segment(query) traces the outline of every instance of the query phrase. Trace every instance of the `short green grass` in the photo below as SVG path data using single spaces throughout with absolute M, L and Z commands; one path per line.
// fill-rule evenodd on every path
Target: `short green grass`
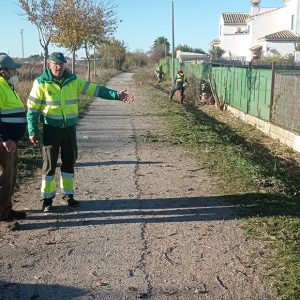
M 273 287 L 277 298 L 293 300 L 300 299 L 300 163 L 300 155 L 290 149 L 267 137 L 251 126 L 245 124 L 227 112 L 218 111 L 214 106 L 205 106 L 200 109 L 189 107 L 182 107 L 175 103 L 170 103 L 167 96 L 167 91 L 151 87 L 151 103 L 157 114 L 166 119 L 171 131 L 171 136 L 166 141 L 176 144 L 181 144 L 189 148 L 211 177 L 218 193 L 222 195 L 236 207 L 238 213 L 243 220 L 244 233 L 266 241 L 269 246 L 269 259 L 265 268 L 265 276 Z M 154 140 L 150 131 L 147 135 L 149 142 L 162 141 L 157 136 Z

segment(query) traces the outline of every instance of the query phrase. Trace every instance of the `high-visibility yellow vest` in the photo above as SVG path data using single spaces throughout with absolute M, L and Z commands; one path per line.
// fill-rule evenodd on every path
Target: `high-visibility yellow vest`
M 176 78 L 176 83 L 182 83 L 186 81 L 187 80 L 186 76 L 182 73 L 183 74 L 177 73 Z
M 5 133 L 0 132 L 1 140 L 12 139 L 17 139 L 21 138 L 24 133 L 24 131 L 26 124 L 26 115 L 24 105 L 19 96 L 7 82 L 3 77 L 0 77 L 0 120 L 3 125 L 13 136 L 4 137 Z
M 19 96 L 9 85 L 6 80 L 2 77 L 0 77 L 0 82 L 1 86 L 0 91 L 0 117 L 2 122 L 5 123 L 24 123 L 26 122 L 25 115 L 22 115 L 26 112 L 25 111 L 24 105 Z M 18 113 L 22 113 L 21 115 L 17 116 Z
M 49 69 L 47 68 L 43 75 L 37 78 L 34 82 L 28 101 L 27 100 L 28 111 L 27 115 L 29 136 L 37 135 L 37 127 L 38 115 L 41 115 L 41 119 L 42 123 L 57 127 L 63 128 L 76 125 L 78 118 L 78 102 L 77 98 L 79 94 L 95 97 L 99 97 L 110 100 L 118 100 L 120 96 L 118 92 L 96 84 L 81 79 L 75 75 L 65 71 L 63 79 L 60 82 L 54 79 Z

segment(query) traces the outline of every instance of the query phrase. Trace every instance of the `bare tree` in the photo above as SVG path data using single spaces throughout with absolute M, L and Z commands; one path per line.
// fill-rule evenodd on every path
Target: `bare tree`
M 72 54 L 72 72 L 75 73 L 75 59 L 76 51 L 83 47 L 84 47 L 88 61 L 88 65 L 89 69 L 88 74 L 88 78 L 90 73 L 89 50 L 109 36 L 115 29 L 116 20 L 114 17 L 113 5 L 110 5 L 110 0 L 98 2 L 101 4 L 95 4 L 95 1 L 91 0 L 59 0 L 59 14 L 55 19 L 56 32 L 52 40 L 59 45 L 69 49 Z
M 90 0 L 59 0 L 58 6 L 59 12 L 54 21 L 56 30 L 54 35 L 52 39 L 54 43 L 55 43 L 70 50 L 72 54 L 72 72 L 75 73 L 75 59 L 76 51 L 82 47 L 84 39 L 90 34 L 86 31 L 84 25 L 86 21 L 86 16 L 88 11 Z
M 55 31 L 55 24 L 54 20 L 57 15 L 58 3 L 59 0 L 19 0 L 19 6 L 22 8 L 23 12 L 21 15 L 25 15 L 30 22 L 35 25 L 38 31 L 40 45 L 41 45 L 44 51 L 44 70 L 47 64 L 48 52 L 48 47 L 51 40 Z
M 169 55 L 170 48 L 170 44 L 168 41 L 165 37 L 162 36 L 157 38 L 154 41 L 151 51 L 150 61 L 153 63 L 155 63 L 160 60 L 160 59 L 165 58 Z
M 123 42 L 117 40 L 113 38 L 111 40 L 107 41 L 106 42 L 96 46 L 97 49 L 103 58 L 108 58 L 112 60 L 112 67 L 114 68 L 121 69 L 126 57 L 126 48 Z
M 152 49 L 151 56 L 150 54 L 150 59 L 151 63 L 155 63 L 164 58 L 165 58 L 166 54 L 165 46 L 162 44 L 156 44 Z
M 90 4 L 90 8 L 88 8 L 88 12 L 86 18 L 85 28 L 89 34 L 85 38 L 83 42 L 83 46 L 85 50 L 86 56 L 88 63 L 88 70 L 87 79 L 90 80 L 90 56 L 89 52 L 91 49 L 95 49 L 96 45 L 100 45 L 111 37 L 116 28 L 117 20 L 115 16 L 114 7 L 109 1 L 101 1 L 100 3 L 94 6 L 91 2 Z
M 162 45 L 166 48 L 167 52 L 168 55 L 170 48 L 170 44 L 167 39 L 168 38 L 166 38 L 162 36 L 157 38 L 154 41 L 154 43 L 153 48 L 154 48 L 159 45 Z

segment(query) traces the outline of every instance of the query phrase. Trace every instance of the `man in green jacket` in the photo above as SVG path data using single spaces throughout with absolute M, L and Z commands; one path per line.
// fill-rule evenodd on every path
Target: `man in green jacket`
M 69 206 L 74 207 L 79 206 L 79 202 L 74 199 L 74 167 L 77 155 L 76 125 L 78 118 L 78 107 L 77 98 L 80 94 L 94 97 L 98 97 L 109 100 L 118 100 L 123 102 L 130 103 L 134 100 L 132 96 L 126 93 L 126 89 L 120 92 L 83 80 L 76 75 L 68 72 L 65 65 L 67 62 L 63 54 L 59 52 L 54 52 L 49 56 L 48 65 L 44 73 L 34 81 L 27 104 L 28 108 L 27 118 L 28 124 L 29 138 L 30 142 L 34 144 L 38 143 L 38 121 L 39 117 L 43 125 L 43 157 L 41 194 L 43 203 L 42 208 L 44 212 L 51 212 L 53 209 L 52 203 L 56 193 L 55 174 L 59 152 L 61 156 L 60 179 L 60 184 L 63 195 L 63 199 Z

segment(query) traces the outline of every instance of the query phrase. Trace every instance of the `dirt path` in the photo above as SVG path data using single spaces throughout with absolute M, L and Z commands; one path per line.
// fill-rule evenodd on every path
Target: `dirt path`
M 40 212 L 39 193 L 40 177 L 35 177 L 18 195 L 18 206 L 28 210 L 29 219 L 21 223 L 21 230 L 2 235 L 0 239 L 0 299 L 151 299 L 155 300 L 172 299 L 273 299 L 259 277 L 260 262 L 263 258 L 264 248 L 243 235 L 235 215 L 222 198 L 213 195 L 213 185 L 204 172 L 184 149 L 177 146 L 166 147 L 163 143 L 147 143 L 142 137 L 148 134 L 167 134 L 163 121 L 155 114 L 143 89 L 134 85 L 131 74 L 121 74 L 110 81 L 107 85 L 119 90 L 127 85 L 136 98 L 135 104 L 131 106 L 116 102 L 95 101 L 78 127 L 79 158 L 76 168 L 76 198 L 82 202 L 80 209 L 70 210 L 59 203 L 60 194 L 56 198 L 57 211 L 53 214 L 47 215 Z

